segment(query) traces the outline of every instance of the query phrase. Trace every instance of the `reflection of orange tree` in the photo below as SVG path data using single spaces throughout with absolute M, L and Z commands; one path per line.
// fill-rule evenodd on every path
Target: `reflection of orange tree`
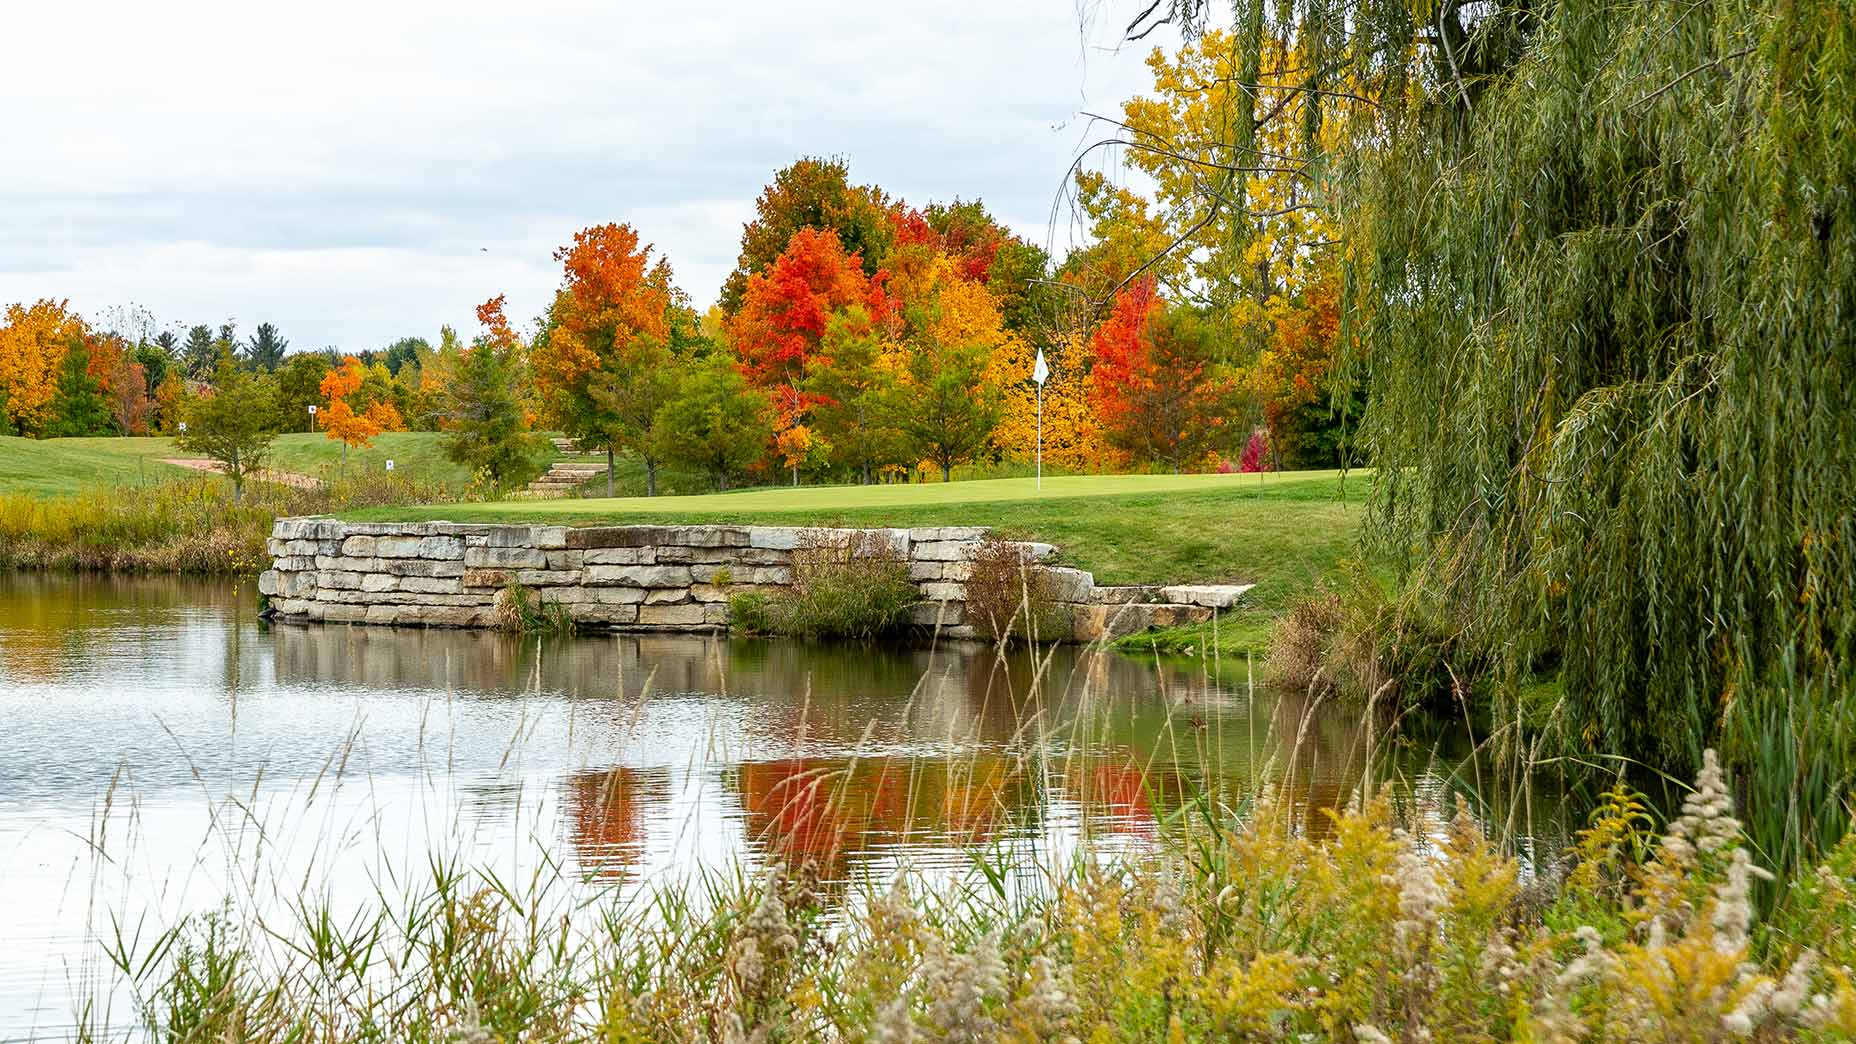
M 641 770 L 623 766 L 572 774 L 564 782 L 565 802 L 571 817 L 569 825 L 571 842 L 582 865 L 595 876 L 625 878 L 643 848 L 647 810 L 652 804 L 662 804 L 668 801 L 668 775 L 663 769 Z
M 1014 760 L 994 755 L 935 760 L 810 758 L 744 763 L 739 767 L 736 780 L 751 839 L 793 863 L 814 862 L 827 877 L 841 875 L 848 857 L 877 845 L 915 839 L 945 843 L 984 840 L 1034 807 L 1035 789 Z
M 1156 836 L 1159 813 L 1179 807 L 1196 784 L 1184 776 L 1176 764 L 1144 764 L 1126 750 L 1074 756 L 1062 774 L 1066 793 L 1081 806 L 1089 828 L 1150 838 Z

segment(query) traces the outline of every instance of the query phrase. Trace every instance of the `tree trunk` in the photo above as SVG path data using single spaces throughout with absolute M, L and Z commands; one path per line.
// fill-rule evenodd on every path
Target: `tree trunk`
M 943 461 L 941 464 L 941 470 L 944 483 L 951 482 L 951 461 Z
M 718 490 L 726 492 L 729 488 L 729 481 L 726 471 L 717 470 L 717 478 Z
M 643 460 L 646 482 L 646 497 L 652 497 L 656 496 L 656 477 L 657 463 L 655 459 L 647 456 Z
M 869 462 L 866 460 L 862 465 L 862 485 L 868 485 L 872 484 L 872 472 Z
M 606 496 L 609 500 L 614 497 L 614 452 L 610 443 L 606 448 L 607 463 L 606 480 Z

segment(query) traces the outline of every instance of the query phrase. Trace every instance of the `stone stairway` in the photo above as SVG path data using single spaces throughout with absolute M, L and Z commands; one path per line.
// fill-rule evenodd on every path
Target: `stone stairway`
M 573 495 L 580 485 L 589 480 L 605 474 L 607 467 L 603 457 L 597 458 L 585 453 L 570 439 L 556 437 L 551 439 L 555 449 L 564 456 L 552 464 L 548 471 L 530 483 L 523 491 L 527 497 L 539 499 L 568 497 Z

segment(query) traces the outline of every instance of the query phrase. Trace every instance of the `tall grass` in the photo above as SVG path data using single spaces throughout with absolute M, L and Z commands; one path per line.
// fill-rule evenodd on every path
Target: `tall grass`
M 68 497 L 45 498 L 19 494 L 0 494 L 0 568 L 189 573 L 253 573 L 265 567 L 265 542 L 277 517 L 332 512 L 351 508 L 456 501 L 472 491 L 380 473 L 359 473 L 307 489 L 261 482 L 249 483 L 242 500 L 234 504 L 225 480 L 206 478 L 143 486 L 94 489 Z
M 822 818 L 855 818 L 860 761 L 882 762 L 890 725 L 873 720 L 849 767 L 796 777 L 767 812 L 788 831 L 767 839 L 765 863 L 703 867 L 684 879 L 603 891 L 550 853 L 556 840 L 539 836 L 522 872 L 475 865 L 450 850 L 384 866 L 374 895 L 333 897 L 316 890 L 306 869 L 237 867 L 241 888 L 210 914 L 184 916 L 145 942 L 103 942 L 111 973 L 79 1034 L 90 1041 L 128 1032 L 102 1001 L 113 990 L 133 997 L 135 1028 L 165 1041 L 1059 1041 L 1836 1040 L 1856 1036 L 1856 841 L 1843 842 L 1820 871 L 1789 881 L 1776 918 L 1761 924 L 1749 892 L 1763 872 L 1745 844 L 1724 773 L 1711 754 L 1678 817 L 1658 829 L 1640 797 L 1618 786 L 1564 851 L 1517 857 L 1510 833 L 1485 827 L 1460 798 L 1448 818 L 1425 827 L 1372 781 L 1378 760 L 1320 812 L 1298 798 L 1310 712 L 1285 703 L 1279 783 L 1241 792 L 1157 760 L 1140 772 L 1155 832 L 1139 845 L 1087 833 L 1071 853 L 1022 855 L 974 837 L 967 872 L 848 874 Z M 1045 788 L 1070 779 L 1089 790 L 1094 732 L 1129 703 L 1119 694 L 1094 691 L 1086 668 L 1067 685 L 1048 676 L 1049 654 L 1016 661 L 1017 684 L 978 714 L 1009 713 L 1017 723 L 1006 770 Z M 988 764 L 954 754 L 947 789 L 924 798 L 912 773 L 902 804 L 961 801 L 964 822 L 986 822 Z M 1160 727 L 1178 760 L 1211 755 L 1189 694 L 1176 694 Z M 250 798 L 241 800 L 229 847 L 276 851 Z M 1049 697 L 1062 694 L 1085 706 L 1058 728 Z

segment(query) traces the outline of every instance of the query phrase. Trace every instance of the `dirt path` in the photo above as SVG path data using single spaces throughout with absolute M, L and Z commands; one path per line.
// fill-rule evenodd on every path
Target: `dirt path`
M 321 480 L 310 476 L 297 473 L 267 470 L 258 473 L 256 477 L 261 480 L 306 489 L 321 487 Z M 202 458 L 161 458 L 162 463 L 198 471 L 219 473 L 223 471 L 223 467 L 219 462 Z

